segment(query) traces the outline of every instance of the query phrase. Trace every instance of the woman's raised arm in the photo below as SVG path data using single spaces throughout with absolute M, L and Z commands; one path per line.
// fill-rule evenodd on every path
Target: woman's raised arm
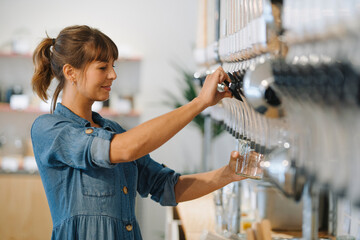
M 124 133 L 115 135 L 112 140 L 110 146 L 110 162 L 115 163 L 133 161 L 155 150 L 166 142 L 189 123 L 190 123 L 192 119 L 206 108 L 215 104 L 225 97 L 230 97 L 231 95 L 230 91 L 220 92 L 217 91 L 217 84 L 222 82 L 225 80 L 230 81 L 228 76 L 220 66 L 215 72 L 207 77 L 203 87 L 198 96 L 194 100 L 187 104 L 170 112 L 148 121 Z

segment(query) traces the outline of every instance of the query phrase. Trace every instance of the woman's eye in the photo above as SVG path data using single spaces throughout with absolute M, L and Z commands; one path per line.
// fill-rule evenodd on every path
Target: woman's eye
M 106 67 L 100 67 L 101 70 L 106 70 Z

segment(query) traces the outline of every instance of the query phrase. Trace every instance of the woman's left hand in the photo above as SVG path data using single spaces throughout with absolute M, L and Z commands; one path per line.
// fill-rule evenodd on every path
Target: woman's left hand
M 232 151 L 234 152 L 231 152 L 230 160 L 228 166 L 229 172 L 230 170 L 230 175 L 232 179 L 232 181 L 238 181 L 246 179 L 246 177 L 236 174 L 236 166 L 238 158 L 241 161 L 239 162 L 243 161 L 243 157 L 236 151 Z

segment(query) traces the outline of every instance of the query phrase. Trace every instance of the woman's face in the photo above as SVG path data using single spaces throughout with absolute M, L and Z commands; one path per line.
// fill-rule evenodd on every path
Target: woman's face
M 82 81 L 79 82 L 78 86 L 78 90 L 81 94 L 87 98 L 92 101 L 104 101 L 108 99 L 110 95 L 111 87 L 113 82 L 117 76 L 114 69 L 114 62 L 113 60 L 109 62 L 103 62 L 95 61 L 89 64 L 83 76 Z

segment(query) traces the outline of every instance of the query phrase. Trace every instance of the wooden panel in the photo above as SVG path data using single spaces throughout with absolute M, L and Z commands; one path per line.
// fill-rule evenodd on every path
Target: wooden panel
M 213 232 L 215 228 L 215 214 L 214 205 L 213 194 L 208 194 L 201 198 L 186 202 L 179 203 L 177 207 L 176 207 L 180 217 L 185 234 L 187 240 L 199 240 L 201 235 L 205 229 L 210 232 Z
M 42 183 L 39 175 L 2 174 L 0 174 L 0 233 L 1 239 L 22 240 L 46 240 L 51 239 L 52 223 L 51 216 Z

